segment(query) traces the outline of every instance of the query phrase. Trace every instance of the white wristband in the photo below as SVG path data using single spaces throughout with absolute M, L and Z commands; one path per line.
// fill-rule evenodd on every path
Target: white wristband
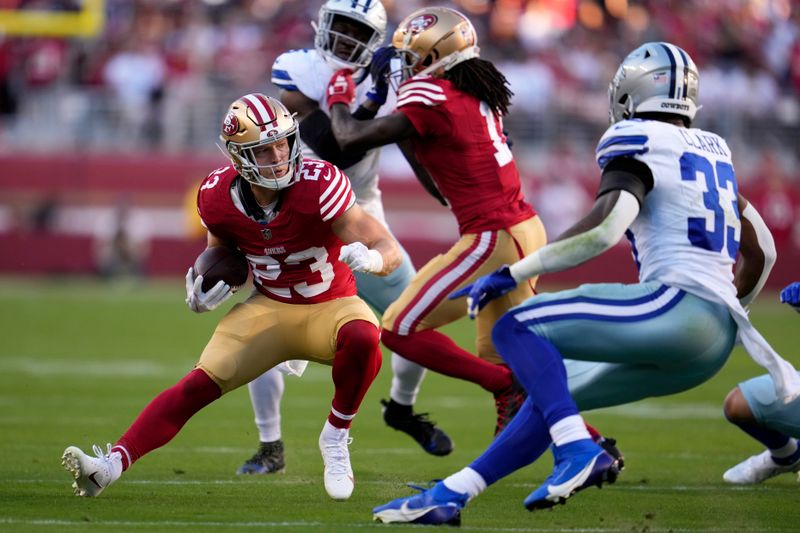
M 509 270 L 513 279 L 518 283 L 540 274 L 544 269 L 539 252 L 537 251 L 509 266 Z

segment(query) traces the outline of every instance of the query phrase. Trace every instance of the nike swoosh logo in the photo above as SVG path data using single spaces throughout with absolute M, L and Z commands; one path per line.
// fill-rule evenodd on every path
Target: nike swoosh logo
M 410 509 L 408 505 L 408 501 L 404 501 L 399 510 L 399 512 L 402 516 L 410 518 L 415 519 L 425 514 L 428 511 L 425 509 Z
M 86 477 L 99 488 L 103 488 L 98 482 L 95 478 L 95 477 L 97 474 L 97 472 L 93 472 L 93 473 Z
M 594 458 L 575 476 L 560 485 L 550 485 L 548 488 L 548 493 L 553 494 L 562 494 L 567 492 L 567 488 L 570 491 L 584 483 L 591 473 L 598 458 L 601 455 L 599 454 Z
M 403 516 L 407 518 L 415 519 L 420 517 L 424 515 L 433 509 L 434 509 L 438 506 L 435 505 L 423 507 L 417 509 L 413 509 L 409 508 L 408 501 L 404 501 L 399 510 L 399 513 Z M 453 506 L 452 502 L 446 502 L 448 503 L 441 504 L 441 506 Z

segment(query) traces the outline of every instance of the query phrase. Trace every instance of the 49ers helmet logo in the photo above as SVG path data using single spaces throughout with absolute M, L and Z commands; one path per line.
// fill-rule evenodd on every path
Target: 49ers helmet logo
M 237 117 L 233 112 L 229 112 L 226 116 L 223 122 L 222 129 L 223 134 L 227 136 L 231 136 L 235 134 L 239 131 L 239 122 Z
M 436 23 L 438 19 L 435 15 L 429 14 L 424 14 L 420 16 L 413 19 L 408 23 L 407 27 L 407 31 L 412 34 L 417 34 L 421 32 L 430 27 Z

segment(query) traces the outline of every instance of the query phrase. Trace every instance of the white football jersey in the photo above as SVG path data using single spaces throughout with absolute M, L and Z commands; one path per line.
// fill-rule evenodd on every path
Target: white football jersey
M 611 126 L 599 141 L 596 151 L 597 163 L 603 168 L 616 157 L 632 157 L 647 164 L 653 175 L 653 189 L 646 195 L 639 214 L 626 233 L 630 241 L 641 281 L 659 281 L 705 298 L 735 302 L 736 290 L 733 284 L 732 266 L 738 251 L 741 228 L 737 200 L 737 184 L 729 146 L 719 135 L 694 128 L 683 128 L 663 122 L 647 120 L 626 120 Z
M 335 71 L 314 48 L 287 51 L 278 57 L 272 67 L 272 83 L 281 89 L 297 91 L 318 102 L 320 107 L 325 113 L 329 113 L 326 92 L 328 84 Z M 357 163 L 346 169 L 342 169 L 349 178 L 359 204 L 379 199 L 378 176 L 380 148 L 371 150 Z M 356 83 L 356 100 L 350 107 L 353 112 L 366 98 L 366 94 L 372 86 L 372 80 L 368 72 L 364 71 L 353 78 Z M 378 116 L 389 114 L 394 110 L 396 102 L 394 91 L 389 90 L 387 101 L 380 109 Z M 302 143 L 304 157 L 319 159 L 312 149 Z

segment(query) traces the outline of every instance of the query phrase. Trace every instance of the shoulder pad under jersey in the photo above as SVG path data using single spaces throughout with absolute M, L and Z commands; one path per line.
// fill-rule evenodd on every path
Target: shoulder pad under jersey
M 650 136 L 645 121 L 637 120 L 624 120 L 610 126 L 599 141 L 596 150 L 596 161 L 602 170 L 610 161 L 617 157 L 631 157 L 644 154 L 650 150 L 649 143 Z
M 280 55 L 275 61 L 272 68 L 272 83 L 281 89 L 300 92 L 309 98 L 318 101 L 322 100 L 329 80 L 333 72 L 314 49 L 300 49 L 286 52 Z
M 441 81 L 431 77 L 415 77 L 404 82 L 399 88 L 397 106 L 398 108 L 415 102 L 430 106 L 437 106 L 447 100 L 447 95 L 445 90 Z

